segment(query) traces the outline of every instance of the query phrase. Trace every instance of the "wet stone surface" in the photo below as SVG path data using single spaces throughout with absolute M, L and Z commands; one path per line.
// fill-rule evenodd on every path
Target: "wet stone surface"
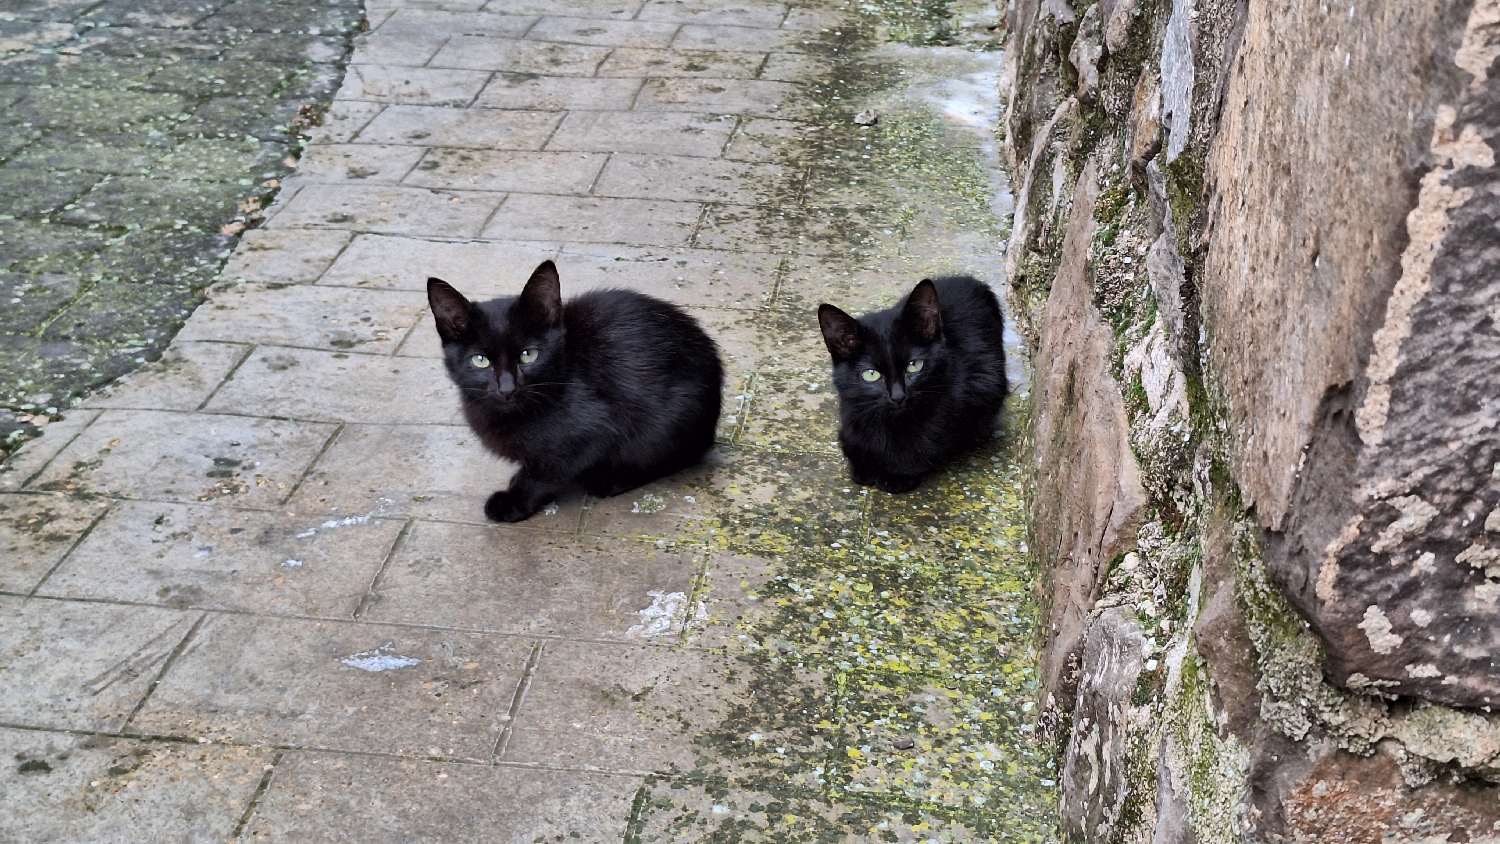
M 969 272 L 1003 289 L 1004 193 L 994 139 L 1001 57 L 994 13 L 893 0 L 619 0 L 371 1 L 343 86 L 261 227 L 248 234 L 166 355 L 56 421 L 0 470 L 0 547 L 26 559 L 0 569 L 14 633 L 0 625 L 0 711 L 42 733 L 89 728 L 111 740 L 207 748 L 206 772 L 253 758 L 263 775 L 224 784 L 237 822 L 212 834 L 236 840 L 705 842 L 1050 842 L 1056 775 L 1035 735 L 1037 676 L 1019 450 L 1027 397 L 1018 394 L 989 442 L 899 498 L 851 484 L 836 441 L 837 405 L 813 311 L 824 300 L 858 313 L 890 304 L 924 276 Z M 616 285 L 679 302 L 718 340 L 727 375 L 717 443 L 701 465 L 603 501 L 575 492 L 518 525 L 486 523 L 482 504 L 516 469 L 485 454 L 458 415 L 423 292 L 427 276 L 443 276 L 474 296 L 513 295 L 538 262 L 556 260 L 565 295 Z M 64 266 L 26 290 L 41 304 L 91 294 Z M 241 147 L 209 138 L 191 171 L 206 179 Z M 185 775 L 180 786 L 142 778 L 145 795 L 167 807 L 203 786 Z M 137 253 L 100 235 L 98 265 L 133 266 Z M 181 72 L 140 97 L 180 97 Z M 1012 344 L 1012 383 L 1027 383 L 1018 341 Z M 267 84 L 261 69 L 241 68 L 243 85 Z M 189 36 L 223 38 L 206 17 Z M 143 59 L 169 41 L 139 38 Z M 10 680 L 8 659 L 34 673 Z
M 354 34 L 364 14 L 360 0 L 272 3 L 219 0 L 96 1 L 24 0 L 0 8 L 0 100 L 7 118 L 0 132 L 0 440 L 0 455 L 6 454 L 92 390 L 158 357 L 216 277 L 242 230 L 255 225 L 302 150 L 302 129 L 333 99 Z

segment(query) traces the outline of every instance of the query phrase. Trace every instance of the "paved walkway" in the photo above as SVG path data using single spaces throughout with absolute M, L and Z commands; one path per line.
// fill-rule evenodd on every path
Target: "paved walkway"
M 158 363 L 58 420 L 0 471 L 0 808 L 0 837 L 7 840 L 562 841 L 1042 841 L 1051 782 L 1028 735 L 1034 685 L 1019 484 L 1008 437 L 908 497 L 895 498 L 849 486 L 835 443 L 835 408 L 812 308 L 826 298 L 854 311 L 893 300 L 925 274 L 966 270 L 1001 280 L 991 141 L 998 54 L 890 43 L 913 29 L 880 6 L 691 0 L 411 0 L 375 4 L 337 103 L 261 228 L 246 235 L 218 286 Z M 687 305 L 720 341 L 731 377 L 719 445 L 707 465 L 612 500 L 569 499 L 518 526 L 486 524 L 481 504 L 507 473 L 461 425 L 425 303 L 425 278 L 440 275 L 471 295 L 510 293 L 546 258 L 559 262 L 565 294 L 603 285 L 628 286 Z M 984 16 L 954 38 L 984 39 Z

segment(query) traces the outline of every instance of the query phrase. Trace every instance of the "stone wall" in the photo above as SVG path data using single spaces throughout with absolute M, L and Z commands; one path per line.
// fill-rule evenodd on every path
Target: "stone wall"
M 1500 666 L 1500 433 L 1500 180 L 1494 153 L 1500 114 L 1500 0 L 1334 4 L 1276 0 L 1011 0 L 1006 146 L 1018 195 L 1008 258 L 1015 309 L 1037 353 L 1031 444 L 1037 483 L 1031 524 L 1045 618 L 1043 723 L 1061 754 L 1063 838 L 1073 841 L 1500 841 Z

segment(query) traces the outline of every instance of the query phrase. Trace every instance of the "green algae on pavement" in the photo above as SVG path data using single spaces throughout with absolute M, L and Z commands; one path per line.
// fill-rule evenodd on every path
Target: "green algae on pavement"
M 323 0 L 311 3 L 252 3 L 247 0 L 163 0 L 147 4 L 25 0 L 1 11 L 7 37 L 0 49 L 0 101 L 10 119 L 0 131 L 0 289 L 8 311 L 0 326 L 0 458 L 82 400 L 87 393 L 159 356 L 217 275 L 244 227 L 253 226 L 301 151 L 301 131 L 331 99 L 363 12 L 361 0 Z
M 810 117 L 782 154 L 793 179 L 759 186 L 765 204 L 757 227 L 765 243 L 796 243 L 767 311 L 752 317 L 763 357 L 711 474 L 691 488 L 698 510 L 674 524 L 680 531 L 639 538 L 704 549 L 709 561 L 693 600 L 708 616 L 688 626 L 687 645 L 721 649 L 737 660 L 730 714 L 697 736 L 695 765 L 653 774 L 635 796 L 627 842 L 1051 841 L 1055 809 L 1052 751 L 1035 736 L 1037 684 L 1032 573 L 1025 543 L 1025 483 L 1013 417 L 993 442 L 931 477 L 915 492 L 897 497 L 851 484 L 837 445 L 837 403 L 811 309 L 824 300 L 861 310 L 887 305 L 924 275 L 963 271 L 1001 282 L 1003 223 L 991 210 L 992 184 L 980 142 L 912 91 L 952 74 L 994 67 L 951 47 L 936 52 L 914 47 L 956 40 L 952 4 L 883 2 L 836 6 L 850 17 L 812 46 L 830 67 L 805 85 Z M 865 108 L 880 114 L 874 126 L 852 120 Z M 1024 413 L 1024 400 L 1016 399 L 1010 417 Z
M 696 768 L 659 775 L 647 783 L 637 801 L 632 841 L 928 841 L 1046 841 L 1050 830 L 1052 781 L 1047 751 L 1033 740 L 1036 679 L 1030 571 L 1024 542 L 1022 480 L 1013 439 L 1006 436 L 931 479 L 915 492 L 899 498 L 850 486 L 836 460 L 790 465 L 778 459 L 737 465 L 732 483 L 747 488 L 767 485 L 842 501 L 851 517 L 808 530 L 820 508 L 778 508 L 770 503 L 720 515 L 711 538 L 720 556 L 738 553 L 742 570 L 710 571 L 698 598 L 716 610 L 688 639 L 692 644 L 721 646 L 739 662 L 743 688 L 724 721 L 699 735 Z

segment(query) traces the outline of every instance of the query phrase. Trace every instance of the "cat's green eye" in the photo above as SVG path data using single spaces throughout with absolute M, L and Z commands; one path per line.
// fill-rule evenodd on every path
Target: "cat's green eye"
M 476 354 L 471 357 L 471 363 L 478 368 L 487 368 L 492 364 L 486 356 Z
M 539 350 L 532 348 L 522 350 L 519 357 L 520 363 L 524 364 L 528 364 L 535 361 L 539 354 Z
M 920 359 L 915 359 L 908 362 L 906 366 L 906 372 L 911 373 L 915 373 L 921 371 L 924 365 L 924 361 Z
M 868 369 L 861 372 L 861 377 L 868 382 L 874 382 L 880 380 L 882 376 L 878 370 L 872 369 Z

